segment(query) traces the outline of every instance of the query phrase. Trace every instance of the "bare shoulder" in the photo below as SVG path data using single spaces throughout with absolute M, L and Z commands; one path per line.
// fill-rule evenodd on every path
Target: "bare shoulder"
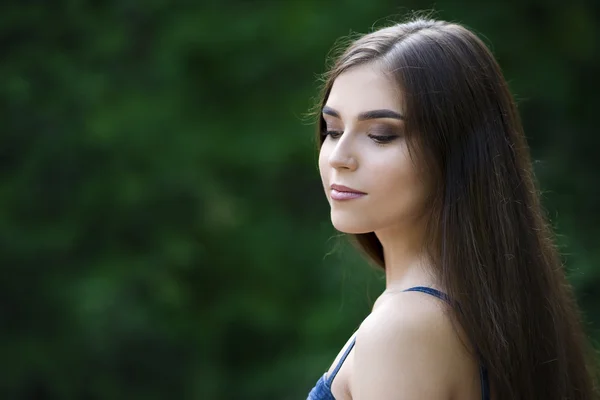
M 460 380 L 472 369 L 472 365 L 461 365 L 461 360 L 468 363 L 463 344 L 453 328 L 448 314 L 448 305 L 443 301 L 418 292 L 405 292 L 390 296 L 379 304 L 361 326 L 356 337 L 355 354 L 351 386 L 353 400 L 376 399 L 448 399 L 455 397 Z

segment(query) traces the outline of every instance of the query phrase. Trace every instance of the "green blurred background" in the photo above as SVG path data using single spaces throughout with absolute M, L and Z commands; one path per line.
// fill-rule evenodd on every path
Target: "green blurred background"
M 0 4 L 0 266 L 0 399 L 208 399 L 303 399 L 371 307 L 384 283 L 382 275 L 360 258 L 332 228 L 317 169 L 312 126 L 305 116 L 318 89 L 317 75 L 324 72 L 326 54 L 339 37 L 354 32 L 366 33 L 391 17 L 398 20 L 409 11 L 435 8 L 438 18 L 461 22 L 484 35 L 501 65 L 520 108 L 543 193 L 543 201 L 558 235 L 558 242 L 593 339 L 600 338 L 600 246 L 599 136 L 597 127 L 600 107 L 599 52 L 600 3 L 592 0 L 442 1 L 198 1 L 10 1 Z

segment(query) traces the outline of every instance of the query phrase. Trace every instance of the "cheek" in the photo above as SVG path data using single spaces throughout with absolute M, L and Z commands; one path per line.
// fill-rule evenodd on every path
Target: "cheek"
M 378 189 L 396 193 L 405 189 L 410 186 L 415 173 L 409 161 L 402 152 L 395 152 L 385 157 L 373 157 L 373 161 L 371 168 L 370 174 L 373 183 Z
M 378 197 L 378 202 L 381 206 L 381 209 L 391 213 L 397 212 L 411 214 L 418 211 L 424 200 L 426 193 L 426 188 L 411 162 L 406 158 L 401 157 L 396 159 L 394 163 L 383 163 L 376 168 L 377 173 L 372 173 L 373 185 L 377 189 Z

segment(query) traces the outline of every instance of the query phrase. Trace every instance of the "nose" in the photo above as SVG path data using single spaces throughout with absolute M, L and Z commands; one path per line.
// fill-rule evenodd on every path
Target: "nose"
M 333 168 L 338 169 L 343 169 L 354 170 L 357 168 L 358 164 L 355 152 L 354 152 L 353 148 L 349 135 L 345 133 L 341 138 L 337 140 L 329 156 L 329 163 Z

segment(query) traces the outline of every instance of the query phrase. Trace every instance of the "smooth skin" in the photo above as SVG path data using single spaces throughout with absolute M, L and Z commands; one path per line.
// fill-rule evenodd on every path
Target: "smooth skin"
M 333 382 L 332 391 L 337 400 L 358 400 L 477 399 L 481 397 L 478 364 L 461 341 L 467 343 L 463 332 L 456 333 L 452 328 L 444 301 L 424 293 L 401 291 L 413 286 L 429 286 L 443 291 L 420 251 L 426 221 L 422 206 L 430 189 L 426 172 L 410 159 L 403 136 L 403 118 L 402 96 L 393 80 L 376 64 L 366 64 L 347 70 L 335 80 L 323 112 L 328 132 L 320 152 L 319 167 L 323 185 L 331 208 L 331 221 L 337 230 L 347 233 L 375 232 L 383 247 L 386 266 L 386 289 L 377 300 L 370 315 L 365 319 L 356 333 L 356 343 Z M 346 201 L 332 200 L 330 185 L 336 183 L 367 193 L 364 197 Z M 333 370 L 351 338 L 333 362 L 328 374 Z

